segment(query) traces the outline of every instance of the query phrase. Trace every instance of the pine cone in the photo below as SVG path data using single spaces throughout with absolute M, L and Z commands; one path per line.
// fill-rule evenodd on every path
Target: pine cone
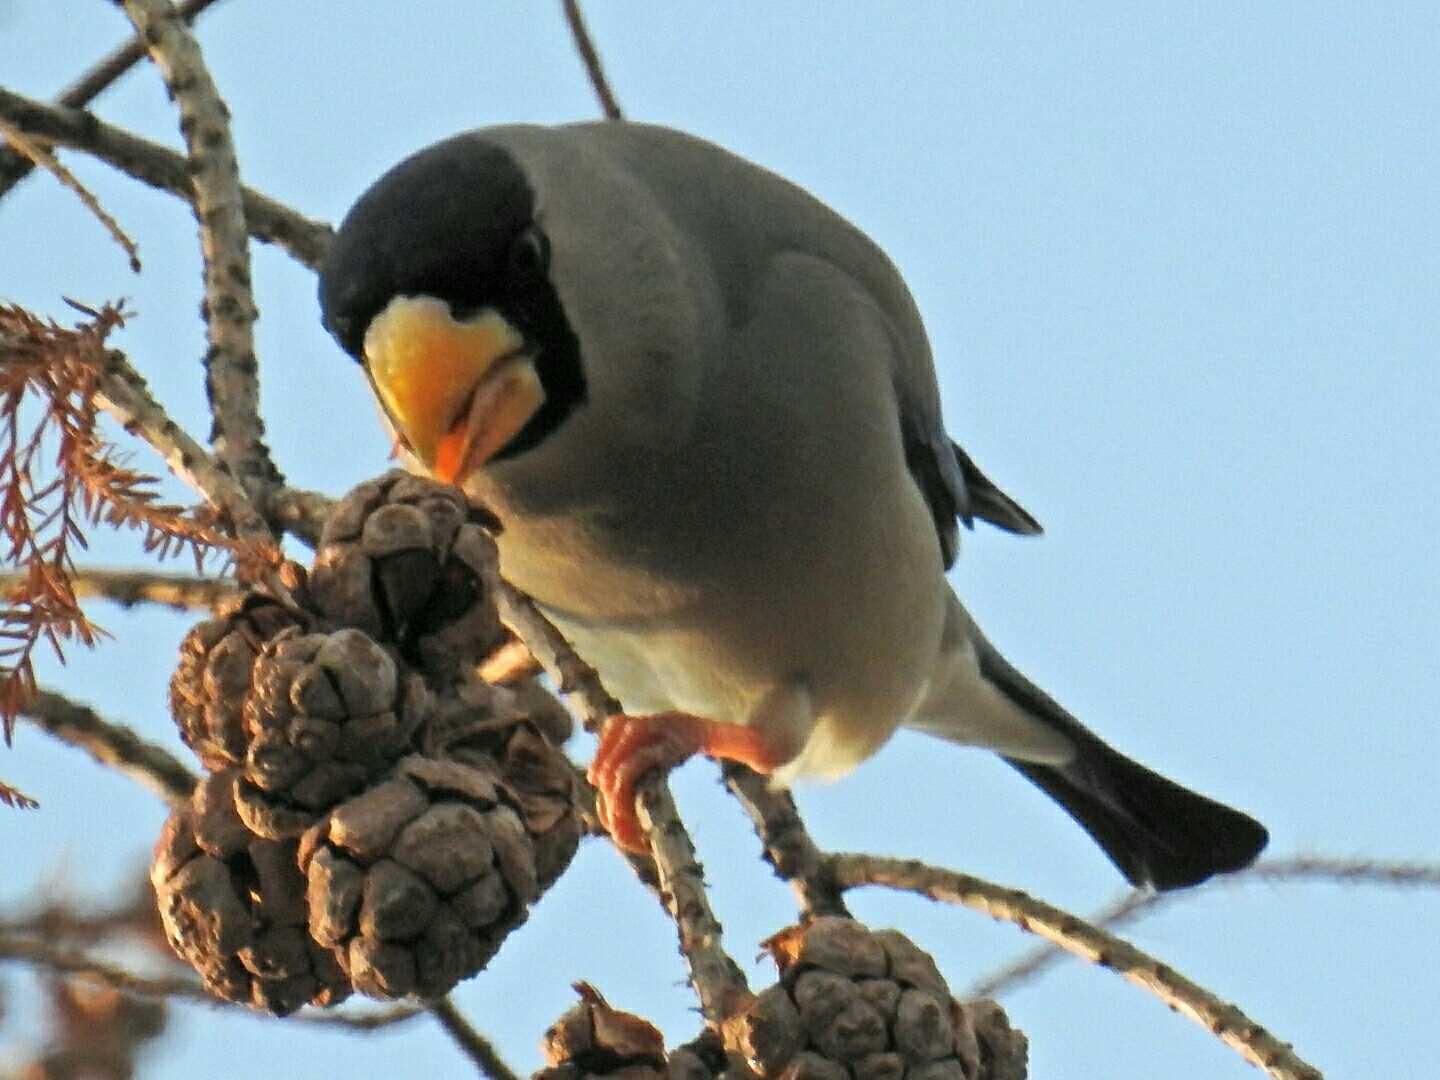
M 459 490 L 397 470 L 356 487 L 343 498 L 326 522 L 309 582 L 310 598 L 316 609 L 335 625 L 359 628 L 376 639 L 395 643 L 409 660 L 427 669 L 432 663 L 473 664 L 484 658 L 501 640 L 504 634 L 485 580 L 486 567 L 493 564 L 493 543 L 478 524 L 480 512 L 469 508 Z
M 895 930 L 874 931 L 850 919 L 827 917 L 779 934 L 766 943 L 781 970 L 781 983 L 764 990 L 732 1024 L 732 1032 L 751 1068 L 761 1075 L 800 1080 L 1021 1080 L 1025 1075 L 1025 1041 L 991 1002 L 968 1004 L 955 1001 L 932 959 Z
M 412 748 L 416 735 L 433 707 L 432 697 L 419 674 L 406 671 L 379 645 L 357 629 L 305 634 L 290 628 L 270 640 L 254 662 L 243 711 L 246 737 L 243 778 L 235 789 L 241 817 L 255 834 L 274 840 L 298 837 L 326 811 L 387 771 Z
M 566 733 L 562 707 L 537 687 L 491 688 L 467 672 L 501 635 L 489 587 L 493 553 L 457 491 L 394 472 L 355 489 L 328 520 L 313 573 L 288 565 L 286 603 L 255 593 L 196 627 L 186 639 L 170 695 L 182 734 L 211 772 L 189 807 L 172 818 L 159 844 L 151 873 L 170 941 L 220 996 L 279 1012 L 340 999 L 354 987 L 377 997 L 438 996 L 483 967 L 534 901 L 568 867 L 582 833 L 574 767 L 539 732 Z
M 666 1080 L 669 1072 L 663 1037 L 655 1027 L 638 1016 L 613 1008 L 594 987 L 583 982 L 573 985 L 581 1000 L 561 1016 L 545 1033 L 541 1045 L 548 1067 L 534 1074 L 533 1080 L 600 1080 Z
M 180 662 L 170 682 L 170 707 L 184 742 L 196 753 L 207 769 L 218 770 L 241 765 L 245 760 L 248 744 L 243 715 L 244 700 L 250 689 L 252 668 L 266 642 L 284 630 L 304 626 L 304 617 L 263 594 L 253 593 L 222 607 L 215 617 L 193 626 L 180 645 Z
M 440 704 L 426 731 L 425 750 L 428 754 L 488 769 L 499 769 L 527 831 L 535 845 L 536 876 L 542 891 L 548 888 L 570 864 L 585 830 L 579 814 L 577 774 L 572 762 L 541 733 L 553 725 L 544 703 L 558 704 L 546 692 L 496 687 L 474 681 L 463 689 L 463 700 L 451 699 Z
M 312 941 L 306 932 L 305 880 L 296 866 L 296 843 L 267 840 L 250 833 L 236 812 L 233 791 L 239 773 L 232 768 L 202 779 L 188 805 L 174 812 L 166 822 L 155 849 L 150 875 L 170 946 L 199 971 L 208 990 L 219 997 L 285 1015 L 306 1003 L 329 1006 L 343 1000 L 351 991 L 349 981 L 333 953 Z
M 438 996 L 481 969 L 495 953 L 504 937 L 527 918 L 529 904 L 540 896 L 534 844 L 515 806 L 517 801 L 493 762 L 477 758 L 470 764 L 415 755 L 403 759 L 388 778 L 335 808 L 301 840 L 298 862 L 308 879 L 309 933 L 316 942 L 337 952 L 356 988 L 374 997 Z

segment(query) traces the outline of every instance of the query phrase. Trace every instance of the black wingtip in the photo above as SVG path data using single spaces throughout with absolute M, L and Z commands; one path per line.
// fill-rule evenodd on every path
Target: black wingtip
M 952 441 L 951 445 L 965 484 L 969 513 L 1013 534 L 1030 536 L 1043 534 L 1043 528 L 1035 518 L 983 474 L 964 450 Z M 968 514 L 965 522 L 969 525 Z

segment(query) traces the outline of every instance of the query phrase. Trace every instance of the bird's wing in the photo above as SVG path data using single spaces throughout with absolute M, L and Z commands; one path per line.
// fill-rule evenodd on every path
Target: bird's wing
M 791 251 L 825 260 L 851 278 L 888 324 L 892 341 L 888 356 L 907 465 L 931 512 L 947 569 L 958 554 L 958 522 L 972 528 L 975 517 L 1017 534 L 1040 533 L 1037 521 L 987 478 L 946 434 L 934 368 L 920 316 L 899 273 L 882 250 L 857 228 L 801 188 L 755 164 L 739 159 L 698 138 L 644 124 L 591 122 L 567 128 L 576 137 L 621 164 L 632 177 L 649 188 L 656 202 L 698 240 L 697 249 L 705 252 L 730 321 L 741 324 L 748 316 L 758 270 Z
M 940 415 L 938 391 L 929 354 L 904 362 L 907 353 L 901 352 L 902 361 L 896 368 L 896 393 L 907 464 L 930 508 L 941 543 L 946 569 L 952 565 L 958 552 L 958 521 L 971 528 L 976 517 L 1007 531 L 1022 535 L 1034 535 L 1043 531 L 1037 520 L 984 475 L 964 450 L 948 436 Z

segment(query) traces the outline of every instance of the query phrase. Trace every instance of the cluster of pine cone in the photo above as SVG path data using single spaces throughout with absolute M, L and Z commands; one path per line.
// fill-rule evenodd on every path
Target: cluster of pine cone
M 872 931 L 850 918 L 822 917 L 779 934 L 766 943 L 780 970 L 780 981 L 762 992 L 724 1026 L 726 1039 L 744 1062 L 728 1057 L 716 1032 L 667 1052 L 660 1033 L 644 1020 L 611 1007 L 587 984 L 576 985 L 582 1000 L 549 1029 L 542 1044 L 548 1064 L 532 1080 L 724 1080 L 727 1076 L 778 1077 L 782 1080 L 1025 1080 L 1028 1044 L 993 1001 L 956 1001 L 931 958 L 896 930 Z
M 311 571 L 289 566 L 284 597 L 254 591 L 189 632 L 171 686 L 171 713 L 207 772 L 188 805 L 171 815 L 156 846 L 151 875 L 169 941 L 219 996 L 284 1015 L 304 1004 L 333 1005 L 354 990 L 376 997 L 437 997 L 481 969 L 571 860 L 581 834 L 573 767 L 555 747 L 568 731 L 569 715 L 547 694 L 488 686 L 470 673 L 503 636 L 488 582 L 494 565 L 490 542 L 456 490 L 397 472 L 354 488 L 329 518 Z

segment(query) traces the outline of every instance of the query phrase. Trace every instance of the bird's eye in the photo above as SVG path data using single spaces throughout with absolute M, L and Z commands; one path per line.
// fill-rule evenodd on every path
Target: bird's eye
M 548 239 L 538 227 L 532 224 L 520 233 L 512 245 L 508 258 L 510 274 L 534 277 L 542 277 L 548 272 L 550 261 L 550 245 Z

